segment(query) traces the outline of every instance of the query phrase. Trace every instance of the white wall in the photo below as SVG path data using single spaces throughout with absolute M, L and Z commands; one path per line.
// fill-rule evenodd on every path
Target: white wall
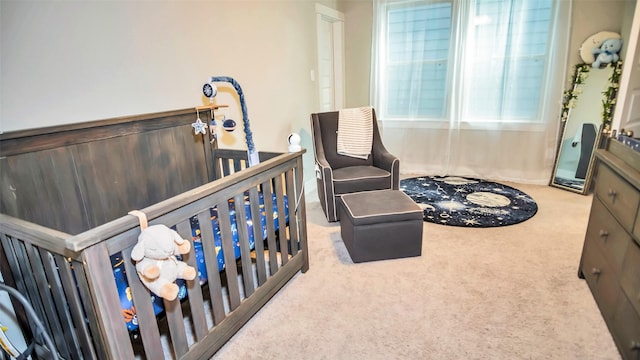
M 317 88 L 310 78 L 310 70 L 316 68 L 315 2 L 310 0 L 198 1 L 143 2 L 125 1 L 2 1 L 0 8 L 0 131 L 10 131 L 192 107 L 205 103 L 200 89 L 205 80 L 211 75 L 226 75 L 237 79 L 244 91 L 256 147 L 260 150 L 286 151 L 286 136 L 290 131 L 309 128 L 309 114 L 317 109 Z M 228 116 L 237 120 L 241 119 L 238 106 L 233 103 Z M 322 1 L 331 7 L 335 1 Z
M 318 110 L 317 86 L 310 78 L 310 70 L 316 70 L 316 49 L 315 0 L 194 1 L 22 1 L 0 0 L 0 133 L 4 132 L 193 107 L 209 102 L 202 96 L 201 86 L 212 75 L 232 76 L 243 88 L 257 150 L 287 151 L 286 135 L 291 131 L 304 133 L 302 146 L 308 149 L 305 159 L 305 178 L 313 179 L 313 160 L 309 126 L 311 113 Z M 241 115 L 234 91 L 229 87 L 216 98 L 218 103 L 231 105 L 227 115 L 240 123 Z M 0 297 L 0 321 L 16 331 L 8 300 Z M 224 147 L 246 148 L 241 132 L 236 131 L 239 141 L 225 141 Z M 322 4 L 335 8 L 335 0 L 321 0 Z

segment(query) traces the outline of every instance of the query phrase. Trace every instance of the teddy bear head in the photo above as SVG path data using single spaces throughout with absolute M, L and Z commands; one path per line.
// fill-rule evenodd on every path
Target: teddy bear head
M 622 39 L 618 38 L 610 38 L 603 41 L 600 47 L 600 51 L 605 53 L 608 54 L 615 54 L 619 52 L 621 50 L 622 46 Z
M 184 240 L 177 232 L 163 225 L 152 225 L 142 231 L 138 238 L 138 242 L 132 250 L 131 256 L 133 260 L 138 261 L 144 258 L 159 260 L 166 259 L 174 255 L 183 254 L 187 252 L 190 248 L 184 248 L 190 245 L 188 241 Z

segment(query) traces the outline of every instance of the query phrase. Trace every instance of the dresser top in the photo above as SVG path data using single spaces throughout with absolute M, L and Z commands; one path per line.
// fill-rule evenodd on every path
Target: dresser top
M 596 158 L 615 170 L 622 177 L 635 187 L 640 190 L 640 152 L 630 147 L 615 139 L 609 139 L 606 148 L 597 150 L 595 154 Z

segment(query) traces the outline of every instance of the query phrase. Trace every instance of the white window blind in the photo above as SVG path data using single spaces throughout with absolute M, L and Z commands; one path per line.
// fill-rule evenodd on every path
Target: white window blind
M 427 4 L 423 2 L 416 2 L 389 6 L 387 15 L 388 27 L 387 37 L 388 49 L 386 53 L 386 77 L 387 81 L 385 114 L 391 117 L 404 118 L 411 116 L 422 118 L 444 118 L 446 107 L 447 73 L 450 45 L 452 4 L 448 2 L 443 3 Z
M 381 119 L 447 121 L 452 114 L 463 117 L 455 121 L 474 122 L 541 122 L 542 95 L 545 91 L 552 25 L 552 0 L 503 0 L 423 1 L 387 1 L 382 3 L 380 21 L 384 24 L 377 24 L 383 31 L 378 39 L 378 99 L 376 106 L 382 109 Z M 459 111 L 452 111 L 452 106 L 460 106 Z

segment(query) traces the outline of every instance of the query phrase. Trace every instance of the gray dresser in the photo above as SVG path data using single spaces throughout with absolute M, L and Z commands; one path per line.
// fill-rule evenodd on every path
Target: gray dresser
M 595 187 L 592 206 L 580 264 L 579 275 L 585 279 L 620 352 L 624 359 L 640 359 L 640 166 L 640 152 L 612 138 L 605 148 L 596 151 Z

